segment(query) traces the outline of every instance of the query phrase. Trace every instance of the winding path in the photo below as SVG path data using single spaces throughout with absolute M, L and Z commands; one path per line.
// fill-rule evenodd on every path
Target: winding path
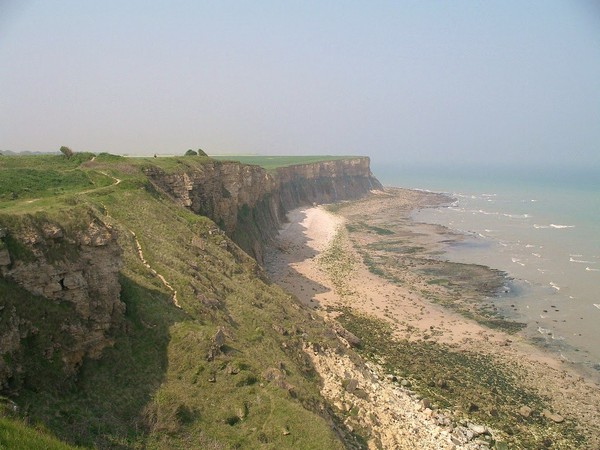
M 138 256 L 145 267 L 150 270 L 150 272 L 160 280 L 167 289 L 171 291 L 172 295 L 172 302 L 176 307 L 181 309 L 180 305 L 177 298 L 177 292 L 165 278 L 165 277 L 156 271 L 144 258 L 143 251 L 135 233 L 131 230 L 127 230 L 132 234 L 135 243 Z

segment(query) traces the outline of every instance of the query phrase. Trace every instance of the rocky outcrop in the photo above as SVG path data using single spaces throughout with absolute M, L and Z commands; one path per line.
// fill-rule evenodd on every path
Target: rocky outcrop
M 98 358 L 104 348 L 113 344 L 109 331 L 122 318 L 125 306 L 120 300 L 120 287 L 118 275 L 121 264 L 121 249 L 117 243 L 115 231 L 89 214 L 85 214 L 77 224 L 62 225 L 40 216 L 22 216 L 2 226 L 0 252 L 0 276 L 4 284 L 0 328 L 0 386 L 6 387 L 6 382 L 25 370 L 19 362 L 21 351 L 30 351 L 35 347 L 40 353 L 37 357 L 55 361 L 59 358 L 64 373 L 73 375 L 85 357 Z M 21 342 L 36 338 L 38 345 L 22 349 Z
M 302 205 L 317 203 L 327 203 L 358 198 L 367 194 L 372 189 L 384 189 L 371 172 L 369 157 L 357 157 L 345 159 L 282 167 L 271 173 L 258 166 L 244 165 L 239 163 L 215 161 L 174 173 L 167 173 L 158 167 L 148 167 L 145 172 L 154 187 L 167 195 L 176 202 L 198 214 L 209 217 L 214 221 L 245 250 L 260 262 L 262 258 L 262 246 L 274 237 L 285 218 L 285 212 Z
M 333 349 L 322 349 L 308 344 L 303 348 L 322 380 L 321 393 L 332 404 L 335 411 L 344 418 L 344 423 L 348 429 L 354 430 L 367 437 L 368 448 L 403 449 L 459 449 L 472 450 L 489 448 L 496 432 L 484 426 L 463 420 L 459 422 L 451 411 L 436 407 L 427 398 L 423 398 L 403 385 L 398 383 L 396 377 L 385 377 L 381 367 L 371 364 L 363 365 L 354 361 L 347 355 L 341 354 Z M 500 448 L 500 442 L 496 440 L 496 448 Z

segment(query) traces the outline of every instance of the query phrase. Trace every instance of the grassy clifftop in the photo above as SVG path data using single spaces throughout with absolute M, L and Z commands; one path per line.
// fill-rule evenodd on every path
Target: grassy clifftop
M 259 165 L 267 170 L 272 171 L 280 167 L 303 164 L 308 164 L 352 158 L 351 156 L 272 156 L 250 155 L 218 155 L 213 158 L 223 161 L 236 161 L 244 164 Z
M 151 163 L 166 169 L 178 170 L 183 165 L 204 164 L 204 158 L 121 158 L 108 155 L 77 155 L 72 160 L 59 157 L 0 157 L 0 224 L 10 236 L 12 223 L 22 217 L 45 216 L 60 224 L 73 214 L 90 213 L 116 231 L 124 262 L 120 274 L 121 300 L 127 306 L 123 320 L 113 331 L 114 344 L 97 360 L 86 359 L 80 370 L 65 383 L 53 383 L 27 373 L 18 389 L 4 392 L 18 404 L 18 416 L 75 446 L 106 448 L 342 448 L 342 441 L 350 439 L 334 422 L 318 391 L 318 380 L 302 349 L 307 341 L 337 348 L 338 342 L 321 321 L 297 304 L 290 296 L 262 279 L 260 268 L 208 219 L 180 208 L 152 188 L 140 169 Z M 19 290 L 20 304 L 32 308 L 50 300 Z M 10 279 L 2 281 L 11 287 L 0 291 L 0 303 L 8 305 L 10 292 L 18 290 Z M 46 323 L 60 323 L 64 309 L 58 308 L 43 316 Z M 30 433 L 27 429 L 12 424 L 10 433 Z M 61 375 L 59 364 L 54 370 Z

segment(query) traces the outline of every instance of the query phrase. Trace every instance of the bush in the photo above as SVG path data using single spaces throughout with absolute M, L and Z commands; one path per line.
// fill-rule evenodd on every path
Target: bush
M 74 153 L 70 148 L 65 146 L 61 146 L 60 149 L 60 151 L 67 159 L 72 157 Z

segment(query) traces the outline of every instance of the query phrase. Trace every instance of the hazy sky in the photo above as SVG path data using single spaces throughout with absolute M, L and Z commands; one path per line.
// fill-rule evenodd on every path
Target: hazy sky
M 0 149 L 56 151 L 63 144 L 79 150 L 127 154 L 180 153 L 199 146 L 210 153 L 311 154 L 366 154 L 381 160 L 462 162 L 575 163 L 600 166 L 600 8 L 595 0 L 401 1 L 254 1 L 0 0 Z

